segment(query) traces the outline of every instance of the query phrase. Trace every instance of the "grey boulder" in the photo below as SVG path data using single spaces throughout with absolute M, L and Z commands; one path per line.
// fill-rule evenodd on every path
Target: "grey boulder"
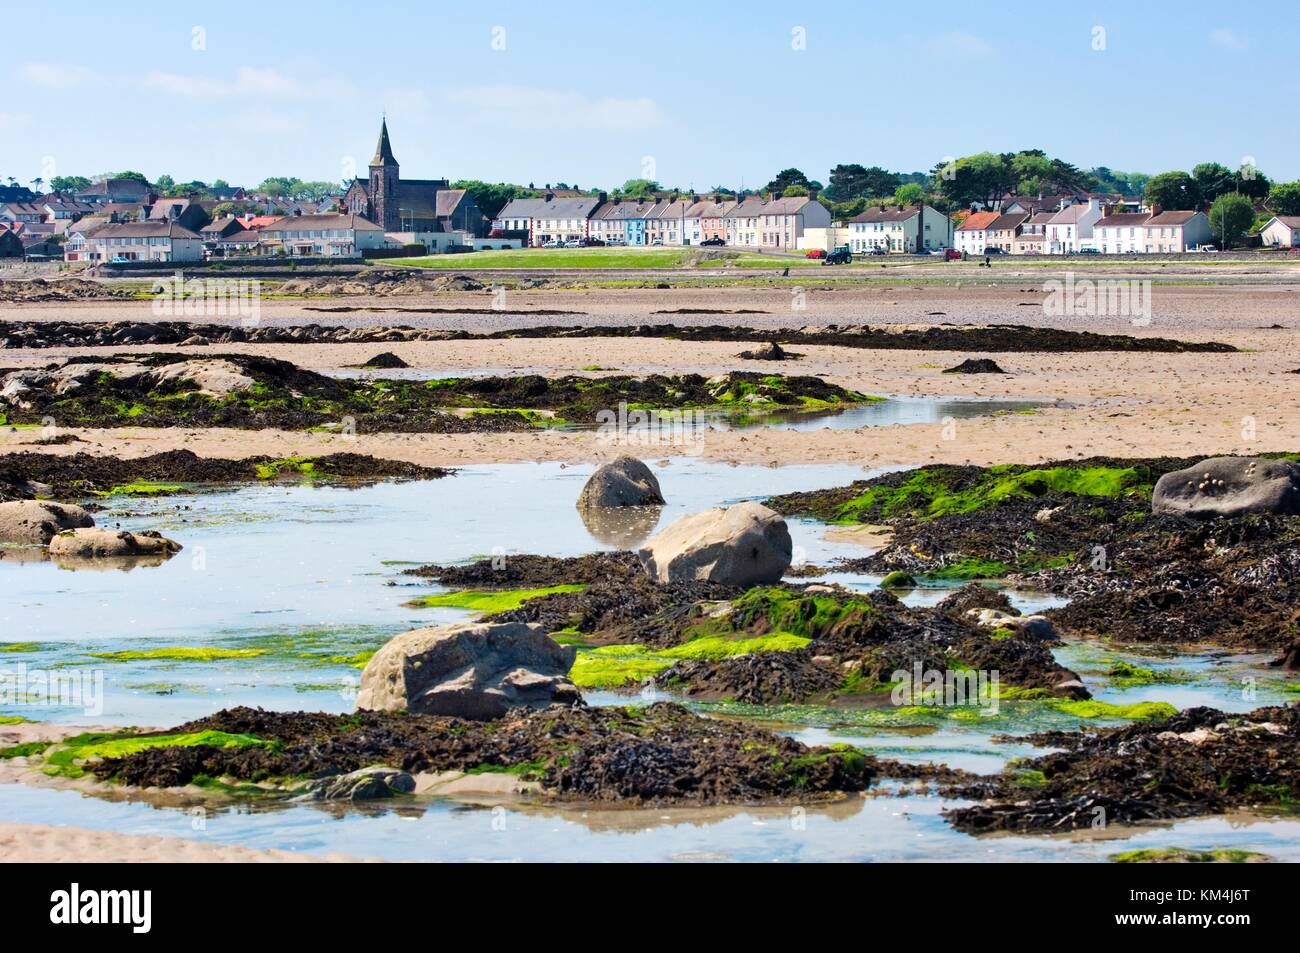
M 1208 459 L 1192 467 L 1164 474 L 1155 485 L 1152 501 L 1153 512 L 1205 519 L 1236 516 L 1253 513 L 1300 515 L 1300 465 L 1287 460 L 1271 460 L 1247 457 L 1220 457 Z
M 0 503 L 0 542 L 8 543 L 45 545 L 57 534 L 70 529 L 94 527 L 94 521 L 90 514 L 80 506 L 35 500 L 23 500 Z
M 647 572 L 660 582 L 707 581 L 736 586 L 751 586 L 778 582 L 792 562 L 793 546 L 786 522 L 778 513 L 758 503 L 746 502 L 726 508 L 714 508 L 679 518 L 649 540 L 638 554 Z
M 538 623 L 480 622 L 420 628 L 397 635 L 378 650 L 363 671 L 356 706 L 363 709 L 451 716 L 477 720 L 493 720 L 515 707 L 545 707 L 553 703 L 574 704 L 582 697 L 568 676 L 577 652 L 573 647 L 559 646 Z
M 578 508 L 646 506 L 664 505 L 665 501 L 657 479 L 646 464 L 632 456 L 624 455 L 597 468 L 584 486 L 577 503 Z

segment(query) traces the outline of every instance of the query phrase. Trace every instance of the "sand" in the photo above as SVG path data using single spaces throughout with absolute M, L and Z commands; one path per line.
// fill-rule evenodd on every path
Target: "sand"
M 9 863 L 248 863 L 296 863 L 355 862 L 355 858 L 334 854 L 315 856 L 280 850 L 263 850 L 218 844 L 197 839 L 150 835 L 133 835 L 84 828 L 5 822 L 0 822 L 0 862 Z

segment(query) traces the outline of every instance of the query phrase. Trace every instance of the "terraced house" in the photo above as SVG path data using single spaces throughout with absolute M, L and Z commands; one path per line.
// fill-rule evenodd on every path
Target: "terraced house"
M 200 261 L 203 257 L 203 241 L 199 235 L 174 222 L 157 220 L 150 221 L 103 224 L 83 232 L 73 231 L 65 245 L 64 254 L 66 261 L 110 262 L 116 259 L 131 261 L 177 262 Z
M 1145 222 L 1146 244 L 1145 252 L 1150 253 L 1182 253 L 1208 243 L 1212 240 L 1211 228 L 1206 213 L 1195 211 L 1158 211 Z
M 832 224 L 829 210 L 817 200 L 806 196 L 776 198 L 763 205 L 759 227 L 759 243 L 760 247 L 795 249 L 806 228 L 824 228 Z
M 741 201 L 724 216 L 726 243 L 730 245 L 755 246 L 759 245 L 760 225 L 763 212 L 764 202 L 756 196 L 750 196 Z
M 1107 254 L 1139 253 L 1145 251 L 1146 237 L 1146 224 L 1152 216 L 1149 212 L 1103 214 L 1093 227 L 1093 244 L 1100 253 Z
M 688 243 L 685 241 L 686 229 L 685 217 L 693 202 L 687 198 L 678 200 L 657 202 L 647 214 L 646 218 L 648 243 L 652 245 L 669 245 L 680 246 Z
M 527 245 L 537 247 L 551 241 L 572 241 L 590 237 L 590 218 L 607 198 L 604 194 L 598 196 L 560 197 L 550 192 L 539 198 L 514 199 L 505 206 L 493 221 L 493 229 L 509 233 L 518 233 Z
M 927 205 L 903 207 L 872 206 L 849 221 L 850 248 L 856 253 L 868 253 L 877 248 L 887 252 L 912 253 L 950 247 L 953 241 L 952 222 L 948 216 Z
M 260 229 L 262 253 L 281 254 L 293 257 L 308 256 L 357 257 L 365 250 L 385 247 L 384 230 L 361 215 L 348 213 L 292 216 L 286 216 Z

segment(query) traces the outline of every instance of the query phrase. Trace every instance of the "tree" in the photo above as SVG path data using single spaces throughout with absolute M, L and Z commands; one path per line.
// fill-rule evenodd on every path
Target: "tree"
M 845 202 L 835 203 L 831 206 L 832 217 L 836 220 L 843 220 L 850 219 L 863 212 L 867 205 L 867 198 L 859 197 Z M 823 199 L 825 193 L 818 198 Z
M 991 205 L 1012 189 L 1016 182 L 1016 174 L 1011 165 L 1010 156 L 986 152 L 960 158 L 950 164 L 940 164 L 934 169 L 943 195 L 955 205 L 968 207 L 975 202 Z
M 483 214 L 490 219 L 496 218 L 503 207 L 514 198 L 531 197 L 536 195 L 534 190 L 508 183 L 490 183 L 477 180 L 459 180 L 451 184 L 453 188 L 464 189 L 473 196 Z
M 877 166 L 867 167 L 857 164 L 839 164 L 831 170 L 825 193 L 833 202 L 842 203 L 855 199 L 880 197 L 893 194 L 901 181 L 899 175 Z
M 39 176 L 31 179 L 31 184 L 34 192 L 41 195 L 41 187 L 45 184 L 45 180 Z
M 795 168 L 788 168 L 778 173 L 775 178 L 765 185 L 763 191 L 778 195 L 783 194 L 785 189 L 792 185 L 800 185 L 807 188 L 812 184 L 805 174 Z
M 1234 186 L 1236 191 L 1254 200 L 1262 200 L 1269 194 L 1272 184 L 1270 180 L 1254 166 L 1244 165 L 1234 174 Z
M 219 189 L 224 189 L 229 188 L 229 184 L 225 179 L 217 178 L 212 184 L 212 188 Z
M 267 177 L 256 187 L 255 191 L 273 196 L 290 196 L 293 190 L 300 182 L 297 178 L 289 177 Z
M 69 193 L 80 191 L 89 187 L 91 183 L 87 177 L 81 176 L 55 176 L 50 179 L 50 187 L 54 192 Z
M 662 191 L 662 187 L 657 181 L 644 178 L 634 178 L 626 181 L 620 188 L 616 189 L 614 194 L 621 197 L 647 197 Z
M 150 185 L 148 179 L 140 172 L 127 170 L 126 171 L 115 173 L 110 176 L 112 178 L 136 181 L 146 186 Z
M 1273 185 L 1269 192 L 1267 204 L 1271 211 L 1277 215 L 1296 216 L 1300 215 L 1300 181 L 1286 183 L 1280 183 Z
M 1193 167 L 1191 175 L 1196 184 L 1201 203 L 1213 203 L 1219 196 L 1236 190 L 1236 175 L 1224 165 L 1216 162 L 1200 163 Z
M 1234 192 L 1220 195 L 1210 207 L 1209 218 L 1212 233 L 1222 241 L 1225 249 L 1239 240 L 1254 223 L 1255 217 L 1253 204 L 1246 196 Z
M 175 181 L 172 176 L 166 174 L 162 174 L 157 177 L 155 184 L 156 188 L 165 194 L 175 187 Z
M 894 199 L 897 204 L 901 206 L 907 206 L 914 205 L 923 200 L 925 195 L 925 191 L 921 185 L 914 183 L 906 183 L 898 187 L 894 195 Z
M 781 193 L 781 197 L 805 197 L 809 195 L 810 191 L 808 187 L 803 185 L 793 184 L 786 187 Z
M 1147 202 L 1152 205 L 1158 205 L 1163 209 L 1192 210 L 1200 206 L 1200 194 L 1195 180 L 1185 172 L 1173 171 L 1153 176 L 1147 183 L 1144 195 Z

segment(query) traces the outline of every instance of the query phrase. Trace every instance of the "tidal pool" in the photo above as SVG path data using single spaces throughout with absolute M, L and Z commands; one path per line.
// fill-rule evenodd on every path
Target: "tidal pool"
M 769 495 L 845 484 L 873 473 L 854 466 L 732 466 L 679 457 L 656 470 L 669 504 L 613 525 L 585 523 L 574 504 L 592 466 L 525 464 L 468 467 L 443 480 L 367 486 L 254 486 L 174 497 L 116 500 L 98 522 L 134 530 L 160 529 L 186 547 L 162 566 L 97 571 L 64 569 L 29 552 L 0 559 L 0 584 L 5 592 L 0 671 L 43 671 L 103 682 L 98 706 L 0 705 L 0 714 L 80 724 L 168 726 L 231 706 L 350 711 L 365 654 L 405 628 L 468 618 L 460 609 L 406 609 L 403 602 L 439 588 L 400 573 L 406 567 L 517 553 L 568 555 L 632 545 L 683 513 Z M 795 813 L 787 808 L 597 810 L 426 800 L 347 808 L 294 805 L 224 807 L 196 816 L 183 807 L 0 784 L 0 815 L 7 819 L 209 839 L 221 843 L 392 859 L 554 859 L 1099 860 L 1116 851 L 1151 846 L 1235 847 L 1300 858 L 1300 822 L 1287 819 L 1211 819 L 1107 834 L 1126 839 L 1001 837 L 978 839 L 954 832 L 937 813 L 947 802 L 922 795 L 856 798 Z M 955 718 L 943 713 L 902 720 L 880 709 L 806 706 L 695 706 L 719 717 L 751 717 L 811 744 L 847 742 L 883 756 L 992 772 L 1037 750 L 993 738 L 1048 727 L 1075 727 L 1082 720 L 1027 703 L 1005 703 L 996 718 Z M 1244 710 L 1295 696 L 1260 674 L 1259 657 L 1214 653 L 1154 658 L 1100 645 L 1076 644 L 1057 651 L 1062 662 L 1080 672 L 1098 699 L 1120 703 L 1148 700 Z M 823 524 L 796 519 L 790 524 L 799 558 L 818 564 L 865 552 L 857 545 L 827 541 Z M 1117 660 L 1178 675 L 1149 684 L 1116 684 L 1108 675 Z M 594 692 L 592 704 L 635 704 L 668 696 Z M 1060 602 L 1048 594 L 1010 592 L 1021 609 L 1034 612 Z M 909 604 L 934 604 L 947 590 L 931 587 L 902 594 Z M 879 583 L 876 576 L 835 574 L 825 578 L 865 590 Z M 205 658 L 181 658 L 177 646 Z

